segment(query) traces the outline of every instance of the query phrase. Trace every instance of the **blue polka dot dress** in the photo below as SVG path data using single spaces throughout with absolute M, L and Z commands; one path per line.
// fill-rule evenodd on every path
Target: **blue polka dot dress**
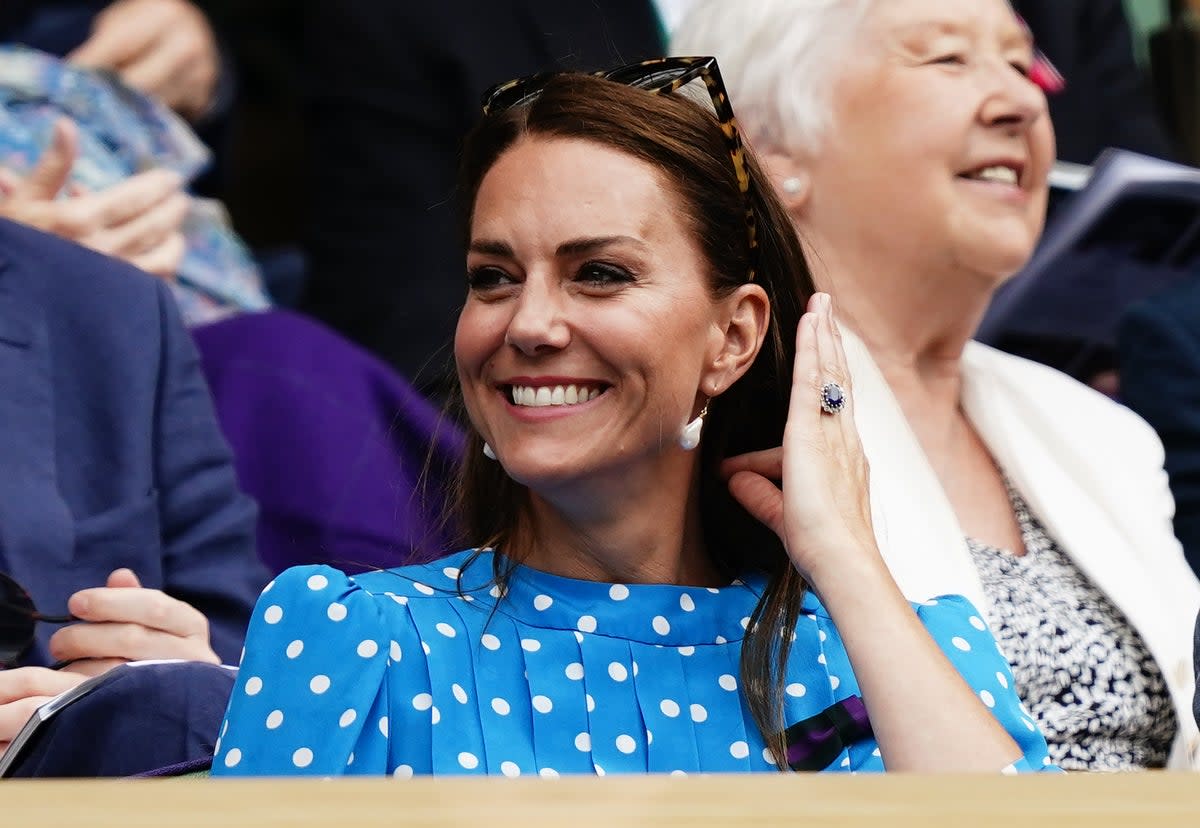
M 245 653 L 214 760 L 213 775 L 342 775 L 484 774 L 556 776 L 562 774 L 741 772 L 776 770 L 740 690 L 739 660 L 746 624 L 766 581 L 756 576 L 720 589 L 658 585 L 620 585 L 568 579 L 517 566 L 504 593 L 492 582 L 492 552 L 484 552 L 466 567 L 470 551 L 423 565 L 351 576 L 325 566 L 288 569 L 263 592 L 253 615 Z M 1049 767 L 1046 743 L 1014 694 L 1009 668 L 982 620 L 965 598 L 949 596 L 914 608 L 930 633 L 1020 747 L 1025 757 L 1007 771 Z M 809 593 L 797 628 L 785 685 L 785 722 L 799 722 L 859 691 L 838 632 L 817 598 Z M 877 746 L 869 735 L 843 748 L 828 769 L 848 771 L 884 770 Z

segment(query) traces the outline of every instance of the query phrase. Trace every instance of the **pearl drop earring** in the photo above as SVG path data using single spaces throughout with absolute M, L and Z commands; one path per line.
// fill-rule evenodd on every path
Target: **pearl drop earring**
M 493 449 L 488 442 L 483 442 L 482 453 L 488 458 L 492 460 L 497 460 L 497 457 Z
M 787 177 L 781 183 L 781 187 L 784 192 L 790 195 L 795 195 L 801 192 L 803 188 L 803 181 L 798 177 Z
M 708 403 L 707 401 L 698 416 L 683 427 L 679 440 L 679 444 L 684 450 L 689 451 L 694 450 L 699 444 L 704 423 L 704 419 L 708 412 Z

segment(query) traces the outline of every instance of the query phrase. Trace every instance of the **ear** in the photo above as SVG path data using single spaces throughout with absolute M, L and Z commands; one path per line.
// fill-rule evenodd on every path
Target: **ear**
M 724 392 L 745 374 L 756 358 L 764 342 L 770 317 L 770 304 L 766 292 L 759 284 L 746 284 L 721 300 L 722 310 L 715 328 L 713 356 L 701 379 L 700 389 L 706 396 L 715 397 Z
M 760 163 L 765 170 L 777 194 L 793 219 L 798 219 L 804 212 L 811 196 L 811 176 L 807 165 L 796 156 L 775 152 L 768 152 L 759 156 Z

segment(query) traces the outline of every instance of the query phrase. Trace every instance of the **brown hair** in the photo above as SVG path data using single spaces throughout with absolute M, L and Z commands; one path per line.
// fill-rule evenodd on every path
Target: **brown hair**
M 793 226 L 752 153 L 746 153 L 752 182 L 748 196 L 741 194 L 727 146 L 714 114 L 680 95 L 660 95 L 582 74 L 567 74 L 553 78 L 531 102 L 484 118 L 467 139 L 460 171 L 463 240 L 468 242 L 475 198 L 483 178 L 502 154 L 524 136 L 584 139 L 619 150 L 654 166 L 671 186 L 703 250 L 713 296 L 725 295 L 745 283 L 752 266 L 771 303 L 767 341 L 749 370 L 721 396 L 710 401 L 701 448 L 699 493 L 704 545 L 716 568 L 731 578 L 752 571 L 765 572 L 769 582 L 755 609 L 742 648 L 740 673 L 750 709 L 780 768 L 786 769 L 782 713 L 784 669 L 805 586 L 776 536 L 735 502 L 718 472 L 719 462 L 730 455 L 781 446 L 787 412 L 797 325 L 814 286 Z M 482 439 L 471 429 L 457 489 L 457 518 L 468 544 L 502 548 L 513 541 L 526 513 L 529 491 L 508 477 L 500 465 L 482 457 Z M 747 197 L 758 224 L 758 250 L 751 250 L 744 222 Z M 497 581 L 504 582 L 517 561 L 495 555 Z

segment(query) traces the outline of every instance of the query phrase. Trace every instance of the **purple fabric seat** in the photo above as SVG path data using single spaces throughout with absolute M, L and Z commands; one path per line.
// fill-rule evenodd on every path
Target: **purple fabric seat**
M 222 428 L 231 444 L 241 487 L 259 503 L 258 544 L 260 559 L 275 572 L 297 564 L 329 563 L 350 571 L 392 566 L 445 554 L 453 531 L 444 524 L 443 493 L 462 452 L 463 436 L 455 425 L 386 364 L 310 318 L 278 310 L 238 316 L 193 330 Z

